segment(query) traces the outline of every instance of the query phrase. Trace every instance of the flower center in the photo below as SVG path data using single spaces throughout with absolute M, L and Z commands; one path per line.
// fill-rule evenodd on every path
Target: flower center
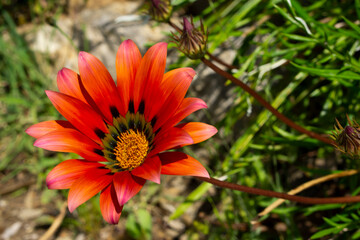
M 149 144 L 144 133 L 136 131 L 136 132 L 132 129 L 122 133 L 118 137 L 117 145 L 114 149 L 114 153 L 118 162 L 118 164 L 122 169 L 131 170 L 141 165 L 143 162 L 148 152 L 149 148 Z

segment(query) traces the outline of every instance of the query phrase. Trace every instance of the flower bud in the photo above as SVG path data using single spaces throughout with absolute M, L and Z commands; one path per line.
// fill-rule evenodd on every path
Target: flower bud
M 352 157 L 356 157 L 359 156 L 360 144 L 360 126 L 355 120 L 351 121 L 347 115 L 348 124 L 350 124 L 344 128 L 343 128 L 336 118 L 337 127 L 336 125 L 334 125 L 335 131 L 336 132 L 333 132 L 331 136 L 335 141 L 335 142 L 334 146 L 340 151 L 347 154 Z
M 199 59 L 203 57 L 205 55 L 207 47 L 207 33 L 205 33 L 204 27 L 201 21 L 201 28 L 200 30 L 196 29 L 193 23 L 193 21 L 191 18 L 191 24 L 184 16 L 183 21 L 183 30 L 180 36 L 177 36 L 173 34 L 173 39 L 176 41 L 178 49 L 191 59 Z
M 151 0 L 151 4 L 150 6 L 149 13 L 155 21 L 164 22 L 168 22 L 169 19 L 172 13 L 172 8 L 171 4 L 169 0 Z

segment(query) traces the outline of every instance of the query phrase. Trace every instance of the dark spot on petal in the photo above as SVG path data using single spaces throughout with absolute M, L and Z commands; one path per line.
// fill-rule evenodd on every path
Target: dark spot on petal
M 99 155 L 102 156 L 104 156 L 104 154 L 102 150 L 98 149 L 94 149 L 94 152 Z
M 118 136 L 116 133 L 112 132 L 111 135 L 115 140 L 116 138 L 117 140 Z
M 156 125 L 157 118 L 155 115 L 154 117 L 151 121 L 152 128 L 153 126 L 154 128 L 155 123 Z
M 112 154 L 108 154 L 107 156 L 111 159 L 115 161 L 116 159 L 116 155 Z
M 159 133 L 161 130 L 161 128 L 160 128 L 155 131 L 155 135 Z
M 145 132 L 145 134 L 148 138 L 150 134 L 150 132 L 149 128 L 146 128 L 144 134 Z
M 119 129 L 122 133 L 128 130 L 126 126 L 125 125 L 121 123 L 119 126 L 120 129 Z
M 135 125 L 134 120 L 131 119 L 129 122 L 129 128 L 131 129 L 135 129 Z
M 116 107 L 115 106 L 111 106 L 110 109 L 111 112 L 114 118 L 116 118 L 120 116 L 120 115 Z
M 136 126 L 137 130 L 142 131 L 143 130 L 142 125 L 140 121 L 139 120 L 136 124 Z
M 106 175 L 113 175 L 115 174 L 111 172 L 107 172 L 109 173 L 106 173 Z
M 97 127 L 94 131 L 97 136 L 101 139 L 103 139 L 105 137 L 105 133 L 103 131 L 98 128 Z
M 129 111 L 130 113 L 134 113 L 135 112 L 134 108 L 134 104 L 133 100 L 130 100 L 129 105 Z
M 145 106 L 144 100 L 143 99 L 140 103 L 139 108 L 138 110 L 140 114 L 144 114 Z
M 115 148 L 117 144 L 117 142 L 113 140 L 111 140 L 110 139 L 109 144 L 111 148 Z

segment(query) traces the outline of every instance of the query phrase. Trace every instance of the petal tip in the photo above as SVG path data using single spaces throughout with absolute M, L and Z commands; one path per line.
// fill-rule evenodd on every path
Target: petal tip
M 124 41 L 123 40 L 123 44 L 129 45 L 130 44 L 135 44 L 134 41 L 130 40 L 132 39 L 128 39 Z
M 25 130 L 26 135 L 27 133 L 28 135 L 33 137 L 33 126 L 31 126 L 29 127 Z
M 161 183 L 160 174 L 159 175 L 157 178 L 153 178 L 152 181 L 158 184 L 160 184 Z
M 82 51 L 80 51 L 78 57 L 78 61 L 79 65 L 82 63 L 86 62 L 88 59 L 90 55 L 89 53 Z
M 198 175 L 197 176 L 206 178 L 210 178 L 210 176 L 206 169 L 203 170 L 205 171 L 203 171 Z

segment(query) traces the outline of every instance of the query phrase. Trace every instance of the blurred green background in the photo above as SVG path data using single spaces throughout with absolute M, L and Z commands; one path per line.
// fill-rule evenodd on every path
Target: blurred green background
M 148 46 L 160 41 L 170 41 L 168 70 L 187 65 L 197 70 L 198 76 L 187 95 L 202 98 L 210 108 L 196 113 L 188 119 L 214 124 L 220 132 L 210 140 L 183 150 L 204 163 L 212 176 L 235 183 L 282 192 L 286 192 L 312 179 L 348 169 L 358 169 L 360 160 L 348 158 L 327 145 L 297 132 L 278 120 L 245 92 L 209 70 L 202 62 L 189 60 L 177 50 L 169 37 L 172 29 L 164 23 L 156 23 L 146 16 L 146 1 L 128 0 L 78 0 L 48 1 L 40 0 L 20 1 L 0 0 L 0 216 L 0 239 L 40 239 L 57 217 L 67 197 L 67 191 L 47 190 L 45 182 L 46 175 L 57 163 L 77 156 L 70 154 L 49 152 L 32 146 L 34 139 L 24 133 L 25 128 L 41 121 L 61 118 L 44 93 L 46 89 L 56 90 L 56 72 L 65 66 L 77 71 L 77 51 L 89 51 L 103 61 L 113 75 L 117 48 L 122 40 L 132 38 L 144 54 Z M 209 52 L 237 68 L 229 71 L 254 89 L 276 108 L 298 124 L 321 134 L 331 133 L 336 118 L 346 126 L 346 113 L 352 118 L 358 117 L 359 110 L 360 50 L 360 1 L 321 0 L 317 1 L 205 0 L 173 0 L 173 21 L 180 26 L 182 16 L 193 16 L 195 24 L 201 19 L 209 32 L 208 41 Z M 164 177 L 160 185 L 147 183 L 140 193 L 127 203 L 118 225 L 110 226 L 102 220 L 97 196 L 81 206 L 72 214 L 67 212 L 59 227 L 48 239 L 310 239 L 360 239 L 360 204 L 337 204 L 310 206 L 286 202 L 265 216 L 259 218 L 258 214 L 276 199 L 216 188 L 189 177 Z M 298 194 L 313 197 L 331 197 L 357 194 L 360 190 L 358 174 L 322 183 Z

